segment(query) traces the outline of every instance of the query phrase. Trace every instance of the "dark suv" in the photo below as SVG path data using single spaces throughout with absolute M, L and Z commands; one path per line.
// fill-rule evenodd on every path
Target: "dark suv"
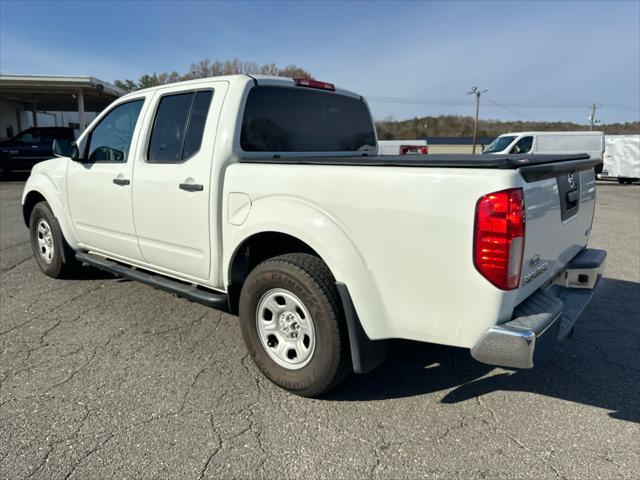
M 0 143 L 0 173 L 4 176 L 16 171 L 20 171 L 29 172 L 36 163 L 49 159 L 53 157 L 53 143 L 54 139 L 58 139 L 75 140 L 74 128 L 58 127 L 34 127 L 23 131 L 12 138 Z

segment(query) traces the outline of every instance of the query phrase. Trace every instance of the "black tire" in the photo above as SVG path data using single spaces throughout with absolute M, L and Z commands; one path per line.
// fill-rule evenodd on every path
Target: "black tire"
M 351 370 L 351 363 L 347 329 L 333 276 L 322 260 L 309 254 L 293 253 L 268 259 L 251 271 L 243 286 L 240 299 L 239 313 L 243 337 L 248 350 L 256 365 L 269 380 L 292 393 L 307 397 L 317 396 L 331 389 L 347 377 Z M 315 348 L 307 364 L 300 368 L 293 370 L 280 365 L 273 360 L 260 339 L 257 323 L 257 310 L 260 302 L 265 294 L 274 289 L 283 289 L 295 295 L 303 304 L 311 316 L 315 335 Z
M 29 225 L 31 246 L 37 264 L 43 273 L 53 278 L 68 278 L 74 276 L 78 272 L 80 265 L 75 258 L 75 253 L 67 243 L 64 238 L 58 222 L 47 202 L 43 201 L 35 205 L 31 213 Z M 39 235 L 38 228 L 42 221 L 49 227 L 51 238 L 51 242 L 53 246 L 51 258 L 48 263 L 41 253 L 41 246 L 38 241 Z

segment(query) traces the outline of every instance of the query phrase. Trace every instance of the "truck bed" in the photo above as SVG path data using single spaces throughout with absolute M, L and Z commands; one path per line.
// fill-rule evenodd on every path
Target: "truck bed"
M 364 155 L 360 156 L 338 156 L 316 157 L 281 156 L 277 155 L 261 156 L 248 156 L 239 158 L 241 163 L 280 164 L 313 165 L 392 167 L 439 168 L 514 169 L 518 169 L 526 181 L 534 181 L 555 177 L 567 172 L 586 170 L 600 163 L 600 159 L 591 159 L 588 154 L 568 155 L 529 155 L 525 154 L 511 155 L 456 154 L 427 154 L 423 155 L 375 156 Z

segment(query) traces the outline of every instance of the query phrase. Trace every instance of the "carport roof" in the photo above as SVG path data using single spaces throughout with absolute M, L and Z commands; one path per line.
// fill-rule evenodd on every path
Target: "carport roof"
M 111 84 L 89 76 L 60 76 L 38 75 L 0 75 L 0 98 L 8 100 L 27 103 L 31 104 L 35 102 L 38 110 L 65 111 L 76 111 L 78 107 L 76 96 L 79 91 L 83 91 L 85 111 L 100 111 L 115 99 L 127 92 Z

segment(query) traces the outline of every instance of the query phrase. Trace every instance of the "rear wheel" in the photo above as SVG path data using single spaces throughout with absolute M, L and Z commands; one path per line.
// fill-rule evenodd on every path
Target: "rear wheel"
M 350 370 L 350 359 L 347 332 L 333 277 L 323 261 L 312 255 L 298 253 L 284 255 L 267 260 L 256 267 L 248 276 L 243 287 L 240 300 L 240 320 L 245 343 L 255 363 L 265 376 L 278 385 L 296 394 L 304 396 L 317 396 L 334 387 L 347 376 Z
M 75 253 L 64 240 L 59 224 L 48 203 L 43 201 L 36 204 L 31 213 L 29 224 L 32 250 L 39 268 L 47 275 L 53 278 L 61 278 L 71 276 L 77 272 L 80 263 L 75 260 Z

